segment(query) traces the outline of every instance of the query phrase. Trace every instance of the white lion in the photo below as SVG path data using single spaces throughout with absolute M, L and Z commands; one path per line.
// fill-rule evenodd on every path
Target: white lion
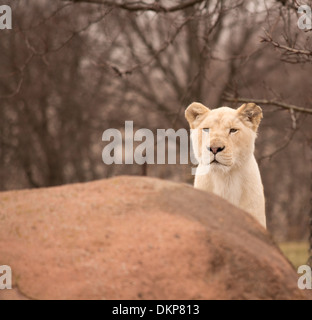
M 255 140 L 257 136 L 257 130 L 263 116 L 261 108 L 253 103 L 244 104 L 236 110 L 226 107 L 211 110 L 199 103 L 193 103 L 186 109 L 185 116 L 189 123 L 192 130 L 191 136 L 193 144 L 198 146 L 194 152 L 199 163 L 196 174 L 194 187 L 200 189 L 212 192 L 251 214 L 262 225 L 266 228 L 265 201 L 262 182 L 258 166 L 254 156 Z M 208 169 L 203 175 L 203 167 L 207 168 L 207 160 L 208 162 Z M 203 131 L 209 139 L 202 141 L 205 134 L 201 134 Z

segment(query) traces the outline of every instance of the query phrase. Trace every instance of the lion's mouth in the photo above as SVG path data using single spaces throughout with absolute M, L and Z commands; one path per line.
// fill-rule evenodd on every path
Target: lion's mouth
M 219 163 L 215 158 L 210 164 L 217 164 L 221 165 L 220 161 Z
M 215 159 L 214 160 L 210 162 L 210 166 L 211 165 L 223 166 L 228 167 L 229 165 L 222 163 Z

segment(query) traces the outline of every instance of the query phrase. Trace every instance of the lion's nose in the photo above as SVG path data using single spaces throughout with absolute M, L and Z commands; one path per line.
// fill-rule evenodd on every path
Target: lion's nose
M 224 147 L 208 147 L 209 152 L 210 151 L 215 155 L 220 152 L 221 152 L 225 149 L 225 145 Z

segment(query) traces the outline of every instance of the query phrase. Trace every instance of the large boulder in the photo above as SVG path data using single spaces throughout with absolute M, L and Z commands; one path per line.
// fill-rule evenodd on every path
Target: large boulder
M 190 186 L 156 179 L 133 177 L 119 177 L 101 181 L 45 189 L 5 192 L 0 194 L 0 265 L 10 265 L 13 273 L 13 290 L 0 290 L 0 299 L 306 299 L 306 293 L 297 288 L 298 275 L 274 243 L 267 232 L 249 215 L 216 196 L 194 189 Z

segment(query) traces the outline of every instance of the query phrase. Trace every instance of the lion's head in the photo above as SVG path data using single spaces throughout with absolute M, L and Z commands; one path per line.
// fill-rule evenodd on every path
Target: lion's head
M 258 127 L 263 116 L 261 108 L 253 103 L 246 103 L 236 110 L 228 107 L 222 107 L 217 109 L 211 110 L 199 103 L 193 103 L 186 109 L 185 116 L 189 123 L 192 130 L 192 137 L 193 146 L 197 146 L 194 150 L 195 156 L 200 164 L 210 164 L 210 170 L 220 170 L 227 171 L 235 167 L 242 166 L 254 152 L 254 145 L 257 134 Z

